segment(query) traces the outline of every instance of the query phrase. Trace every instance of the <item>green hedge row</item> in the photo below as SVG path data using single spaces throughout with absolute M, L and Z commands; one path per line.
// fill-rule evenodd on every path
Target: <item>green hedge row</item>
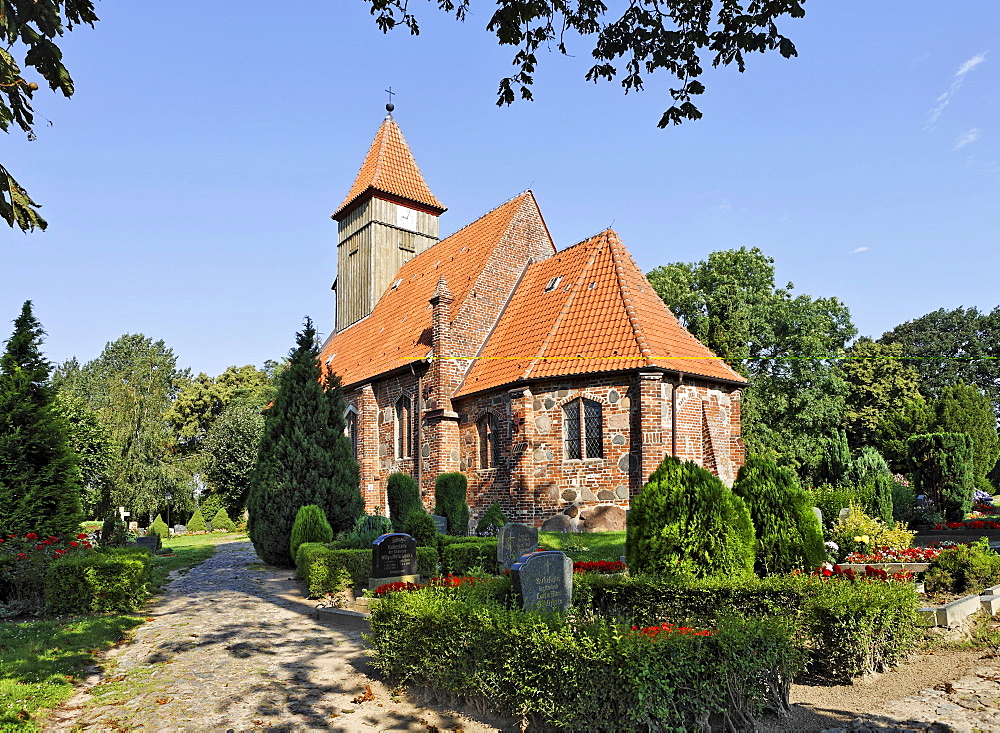
M 54 614 L 113 613 L 131 612 L 137 610 L 148 594 L 146 586 L 152 561 L 152 554 L 144 548 L 124 548 L 104 549 L 85 555 L 70 555 L 53 561 L 47 570 L 45 584 L 45 603 L 47 611 Z
M 497 572 L 498 566 L 497 557 L 497 540 L 493 538 L 446 538 L 454 541 L 442 541 L 440 547 L 440 553 L 442 573 L 463 576 L 468 574 L 474 568 L 481 568 L 491 573 Z
M 298 577 L 306 581 L 310 598 L 317 598 L 336 590 L 336 580 L 341 569 L 345 569 L 351 577 L 352 586 L 367 586 L 372 570 L 372 551 L 368 549 L 345 550 L 331 549 L 326 545 L 318 543 L 302 543 L 299 548 L 296 558 L 296 569 Z M 417 569 L 419 575 L 429 577 L 437 574 L 438 556 L 436 549 L 432 547 L 417 547 Z
M 801 645 L 809 651 L 813 670 L 838 678 L 850 678 L 885 670 L 904 658 L 917 640 L 917 595 L 911 583 L 819 578 L 801 575 L 778 576 L 730 582 L 719 578 L 697 580 L 683 577 L 613 576 L 590 574 L 575 576 L 573 604 L 587 616 L 618 619 L 625 623 L 647 626 L 666 621 L 711 624 L 735 612 L 747 618 L 786 617 L 798 626 Z
M 718 624 L 707 637 L 665 632 L 653 637 L 620 624 L 583 620 L 577 615 L 541 615 L 512 610 L 477 593 L 462 593 L 439 588 L 426 588 L 416 592 L 391 594 L 372 607 L 370 643 L 375 666 L 401 684 L 427 685 L 440 692 L 487 701 L 502 712 L 532 719 L 539 727 L 586 730 L 705 729 L 709 723 L 728 730 L 755 729 L 765 708 L 787 709 L 789 684 L 803 658 L 794 641 L 794 625 L 778 618 L 748 619 L 732 618 Z

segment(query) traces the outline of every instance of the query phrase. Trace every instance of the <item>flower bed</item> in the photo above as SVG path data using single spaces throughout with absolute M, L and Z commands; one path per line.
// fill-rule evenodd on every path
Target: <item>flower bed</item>
M 619 561 L 577 561 L 573 563 L 573 569 L 574 573 L 589 573 L 612 574 L 624 572 L 626 568 L 625 564 Z
M 448 575 L 441 577 L 434 577 L 427 583 L 421 584 L 409 582 L 397 582 L 381 585 L 374 589 L 373 595 L 377 597 L 383 597 L 391 593 L 400 592 L 413 592 L 426 587 L 454 588 L 464 585 L 470 585 L 484 579 L 477 577 L 460 577 Z
M 940 549 L 933 547 L 915 547 L 906 549 L 884 548 L 876 548 L 869 553 L 856 552 L 850 553 L 845 559 L 845 563 L 856 564 L 887 563 L 920 563 L 933 562 L 940 553 Z
M 969 521 L 959 522 L 955 521 L 936 524 L 934 530 L 948 530 L 971 529 L 977 530 L 988 529 L 1000 529 L 1000 521 L 986 520 L 967 520 Z

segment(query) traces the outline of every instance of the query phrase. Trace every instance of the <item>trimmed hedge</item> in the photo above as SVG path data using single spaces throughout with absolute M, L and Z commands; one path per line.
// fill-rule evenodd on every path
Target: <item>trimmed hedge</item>
M 480 567 L 490 572 L 498 568 L 497 558 L 497 540 L 493 538 L 442 538 L 440 554 L 442 573 L 456 575 L 467 575 L 474 567 Z
M 333 531 L 323 511 L 318 505 L 311 504 L 300 507 L 297 512 L 290 534 L 290 554 L 292 558 L 296 558 L 299 546 L 305 543 L 330 543 L 333 539 Z
M 221 507 L 216 513 L 211 521 L 212 526 L 214 531 L 223 530 L 227 532 L 235 532 L 236 528 L 235 524 L 229 516 L 225 508 L 226 507 Z
M 550 614 L 541 615 L 503 608 L 478 594 L 463 594 L 439 588 L 426 588 L 413 593 L 391 593 L 372 608 L 370 642 L 374 665 L 397 683 L 426 685 L 438 692 L 476 699 L 511 715 L 530 719 L 541 729 L 599 730 L 704 729 L 712 718 L 722 729 L 737 730 L 756 729 L 766 708 L 787 709 L 790 680 L 801 666 L 801 654 L 793 642 L 793 626 L 779 619 L 729 619 L 706 636 L 664 632 L 654 636 L 621 625 Z
M 206 530 L 206 523 L 200 505 L 189 520 L 186 526 L 188 532 L 198 532 Z
M 396 532 L 402 532 L 411 512 L 418 510 L 427 513 L 420 498 L 419 488 L 415 480 L 409 475 L 402 473 L 391 473 L 387 481 L 387 498 L 389 510 L 389 517 Z
M 147 536 L 156 535 L 162 540 L 160 541 L 168 539 L 170 535 L 169 530 L 161 515 L 158 514 L 153 521 L 148 529 Z
M 402 531 L 414 538 L 419 546 L 437 546 L 438 538 L 439 534 L 435 523 L 432 517 L 422 508 L 413 509 L 406 518 Z
M 148 550 L 141 548 L 123 548 L 97 551 L 86 555 L 70 555 L 56 560 L 49 566 L 46 577 L 45 600 L 47 612 L 59 615 L 64 614 L 99 613 L 126 613 L 136 611 L 147 596 L 146 584 L 148 580 L 152 557 Z
M 372 550 L 348 549 L 344 550 L 332 549 L 320 543 L 303 543 L 299 547 L 296 559 L 297 575 L 307 583 L 309 598 L 318 598 L 328 593 L 337 591 L 337 578 L 342 568 L 350 574 L 352 587 L 367 587 L 372 568 Z M 417 547 L 417 566 L 418 574 L 427 577 L 437 575 L 438 553 L 434 547 Z
M 586 615 L 598 615 L 645 627 L 666 621 L 712 624 L 735 611 L 749 619 L 773 617 L 789 619 L 797 624 L 814 670 L 836 678 L 848 678 L 883 671 L 906 657 L 918 634 L 916 610 L 920 602 L 912 584 L 844 578 L 821 579 L 814 576 L 790 575 L 738 581 L 719 578 L 694 579 L 686 576 L 614 576 L 591 574 L 574 576 L 573 604 Z

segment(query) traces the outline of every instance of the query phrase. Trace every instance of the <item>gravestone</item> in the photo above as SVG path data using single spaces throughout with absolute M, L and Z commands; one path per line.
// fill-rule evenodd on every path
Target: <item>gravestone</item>
M 505 569 L 510 569 L 514 563 L 518 562 L 522 555 L 535 552 L 538 548 L 538 532 L 537 528 L 515 523 L 509 523 L 500 529 L 497 538 L 497 559 Z
M 569 609 L 572 595 L 573 564 L 569 557 L 561 552 L 553 551 L 545 551 L 524 555 L 511 568 L 511 574 L 515 595 L 521 607 L 527 611 L 565 611 Z
M 128 530 L 131 531 L 138 531 L 138 522 L 132 521 L 131 520 L 128 524 Z
M 148 548 L 151 552 L 155 553 L 157 550 L 160 542 L 160 538 L 156 536 L 145 536 L 136 538 L 136 545 L 139 547 L 143 547 Z
M 431 516 L 435 523 L 437 532 L 443 534 L 447 534 L 448 528 L 448 521 L 446 517 L 437 515 L 431 515 Z
M 382 585 L 397 582 L 411 582 L 416 583 L 418 579 L 417 571 L 416 540 L 409 535 L 400 532 L 382 535 L 372 543 L 372 572 L 369 584 L 370 590 Z
M 187 530 L 186 525 L 175 525 L 173 529 L 175 534 L 182 534 L 186 532 Z
M 812 510 L 815 515 L 816 516 L 821 527 L 823 526 L 823 518 L 821 509 L 817 507 L 812 507 Z
M 845 520 L 851 517 L 852 512 L 851 508 L 844 508 L 840 510 L 838 517 L 839 520 Z

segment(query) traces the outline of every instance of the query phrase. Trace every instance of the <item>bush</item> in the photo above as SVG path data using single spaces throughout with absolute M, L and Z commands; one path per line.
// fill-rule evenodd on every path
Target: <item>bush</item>
M 307 505 L 299 508 L 292 528 L 290 542 L 290 553 L 292 557 L 296 557 L 299 547 L 304 543 L 330 543 L 333 538 L 333 531 L 322 509 L 316 505 Z
M 401 473 L 394 473 L 389 475 L 387 482 L 387 496 L 389 508 L 389 515 L 395 532 L 401 532 L 410 513 L 417 509 L 426 512 L 420 497 L 419 488 L 416 482 L 411 476 Z
M 211 523 L 214 531 L 221 530 L 228 532 L 234 532 L 236 528 L 228 513 L 224 507 L 220 507 L 213 517 Z
M 196 508 L 195 512 L 186 525 L 188 532 L 200 532 L 206 530 L 206 522 L 200 506 Z
M 394 531 L 391 520 L 381 515 L 371 515 L 363 514 L 356 522 L 354 527 L 350 532 L 339 535 L 335 544 L 341 549 L 370 549 L 373 542 L 381 536 Z
M 869 516 L 858 506 L 852 506 L 849 516 L 836 522 L 830 533 L 830 539 L 839 546 L 838 560 L 853 552 L 867 553 L 876 548 L 905 549 L 911 547 L 915 533 L 907 530 L 899 525 L 891 526 Z
M 402 531 L 411 536 L 416 540 L 418 546 L 437 546 L 438 533 L 436 525 L 432 517 L 422 508 L 413 509 L 406 518 Z
M 158 536 L 161 541 L 168 539 L 170 535 L 169 530 L 167 526 L 160 515 L 157 515 L 153 522 L 151 524 L 149 528 L 148 534 L 154 534 Z
M 350 575 L 352 587 L 367 587 L 372 572 L 372 550 L 333 549 L 318 543 L 303 543 L 300 547 L 296 558 L 298 575 L 307 582 L 309 598 L 318 598 L 338 591 L 341 571 L 345 571 Z M 417 547 L 417 566 L 418 574 L 427 577 L 437 575 L 438 555 L 433 547 Z
M 892 484 L 892 496 L 893 520 L 904 525 L 908 525 L 912 521 L 916 519 L 916 511 L 917 507 L 916 496 L 912 486 L 908 486 L 894 480 Z
M 830 530 L 838 520 L 840 511 L 845 508 L 849 508 L 853 505 L 858 506 L 865 505 L 855 488 L 826 484 L 809 489 L 809 494 L 813 505 L 821 510 L 823 518 L 823 526 L 825 530 Z
M 783 574 L 795 569 L 811 571 L 822 565 L 826 556 L 821 526 L 812 509 L 810 498 L 800 487 L 794 474 L 787 469 L 778 467 L 773 460 L 749 455 L 745 464 L 740 469 L 732 492 L 743 499 L 750 513 L 756 536 L 755 570 L 762 575 Z
M 669 572 L 679 569 L 696 576 L 714 575 L 747 576 L 753 573 L 755 536 L 749 513 L 743 501 L 711 473 L 690 461 L 683 463 L 669 455 L 654 473 L 639 495 L 633 499 L 627 521 L 626 546 L 627 564 L 632 572 Z
M 916 492 L 927 496 L 949 521 L 962 521 L 971 507 L 974 488 L 973 449 L 971 438 L 963 433 L 934 433 L 913 436 L 907 441 L 908 459 L 913 473 Z
M 117 513 L 113 513 L 106 518 L 102 526 L 100 544 L 105 547 L 121 547 L 125 545 L 127 538 L 127 526 Z
M 714 715 L 722 729 L 755 729 L 765 707 L 786 708 L 790 680 L 800 666 L 801 655 L 793 645 L 791 626 L 777 619 L 726 621 L 706 635 L 634 630 L 599 620 L 588 622 L 556 615 L 538 615 L 505 608 L 477 596 L 433 587 L 410 593 L 391 593 L 371 609 L 373 664 L 397 684 L 423 685 L 449 696 L 470 697 L 499 708 L 501 712 L 529 718 L 540 729 L 598 730 L 699 729 Z M 593 695 L 594 690 L 615 690 L 613 695 Z
M 477 525 L 476 530 L 477 535 L 484 536 L 496 536 L 499 532 L 509 521 L 507 517 L 500 506 L 499 502 L 493 502 L 480 519 Z
M 595 575 L 574 576 L 573 604 L 586 616 L 600 615 L 643 627 L 668 621 L 712 626 L 734 610 L 749 620 L 774 617 L 789 619 L 799 627 L 800 643 L 809 654 L 813 670 L 841 679 L 882 671 L 905 658 L 916 642 L 918 597 L 912 584 L 863 578 L 854 581 L 840 577 L 826 579 L 803 575 L 773 576 L 760 579 L 738 580 L 722 578 L 695 579 L 681 576 L 613 576 Z
M 467 480 L 464 474 L 456 472 L 437 475 L 435 483 L 435 503 L 434 514 L 446 517 L 448 521 L 448 535 L 463 536 L 468 535 L 469 517 L 469 509 L 467 503 Z
M 151 556 L 145 549 L 127 548 L 97 551 L 86 555 L 70 555 L 54 561 L 49 567 L 46 579 L 45 600 L 47 610 L 54 614 L 106 613 L 126 613 L 136 611 L 147 597 L 146 584 L 148 580 Z
M 475 568 L 482 568 L 489 572 L 494 573 L 498 567 L 497 558 L 497 540 L 486 538 L 474 538 L 480 541 L 442 544 L 440 551 L 440 556 L 443 574 L 466 575 Z
M 978 593 L 991 586 L 1000 582 L 1000 556 L 990 550 L 988 538 L 982 538 L 971 545 L 960 545 L 942 551 L 926 572 L 924 576 L 927 590 L 931 592 Z
M 878 451 L 866 445 L 851 463 L 845 477 L 845 483 L 865 488 L 860 492 L 869 500 L 865 502 L 866 510 L 869 514 L 887 523 L 893 521 L 893 511 L 892 494 L 893 480 L 888 464 Z

